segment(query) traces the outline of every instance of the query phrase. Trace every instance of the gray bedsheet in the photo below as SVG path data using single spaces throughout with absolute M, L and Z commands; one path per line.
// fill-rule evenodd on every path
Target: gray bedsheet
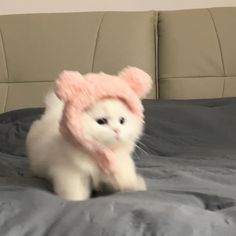
M 119 193 L 110 195 L 103 193 L 95 193 L 96 197 L 84 202 L 71 202 L 61 199 L 52 193 L 50 184 L 43 180 L 32 177 L 28 170 L 28 162 L 25 157 L 24 140 L 31 122 L 39 117 L 43 109 L 30 109 L 11 112 L 0 115 L 0 236 L 36 236 L 40 235 L 57 236 L 78 236 L 121 235 L 134 236 L 144 235 L 173 236 L 236 236 L 236 99 L 231 99 L 224 99 L 189 101 L 145 101 L 146 115 L 146 127 L 144 135 L 135 154 L 135 159 L 138 169 L 145 177 L 148 187 L 148 192 Z

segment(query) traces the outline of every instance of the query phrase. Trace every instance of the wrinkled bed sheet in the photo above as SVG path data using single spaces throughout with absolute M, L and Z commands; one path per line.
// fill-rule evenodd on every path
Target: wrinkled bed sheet
M 185 101 L 145 101 L 146 117 L 146 127 L 144 135 L 135 154 L 135 159 L 139 173 L 143 174 L 148 186 L 148 192 L 140 192 L 120 193 L 109 195 L 105 193 L 83 202 L 71 202 L 61 199 L 52 193 L 50 184 L 41 179 L 32 177 L 28 169 L 28 162 L 25 156 L 25 137 L 32 121 L 39 118 L 43 111 L 41 108 L 20 110 L 7 113 L 0 115 L 0 236 L 36 236 L 40 235 L 57 236 L 104 236 L 117 235 L 137 236 L 141 235 L 182 236 L 236 236 L 236 98 L 224 99 Z

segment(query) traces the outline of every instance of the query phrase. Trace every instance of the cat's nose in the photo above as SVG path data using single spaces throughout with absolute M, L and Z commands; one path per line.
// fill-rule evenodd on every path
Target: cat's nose
M 117 135 L 119 133 L 119 129 L 118 128 L 114 128 L 113 130 Z

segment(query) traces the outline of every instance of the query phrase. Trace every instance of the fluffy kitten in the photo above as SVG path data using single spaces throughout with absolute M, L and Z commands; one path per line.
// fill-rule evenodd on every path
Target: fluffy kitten
M 92 190 L 98 190 L 102 183 L 110 184 L 116 191 L 139 190 L 146 190 L 144 179 L 136 173 L 135 166 L 133 161 L 131 155 L 134 150 L 136 142 L 142 133 L 143 127 L 143 121 L 133 114 L 129 109 L 126 104 L 117 99 L 104 99 L 100 100 L 88 110 L 84 111 L 78 118 L 85 136 L 108 147 L 114 152 L 117 163 L 118 172 L 114 176 L 105 174 L 98 165 L 94 159 L 84 149 L 76 147 L 63 138 L 59 130 L 59 125 L 62 115 L 64 105 L 53 92 L 46 97 L 46 109 L 45 113 L 40 120 L 34 122 L 28 134 L 26 144 L 32 172 L 37 176 L 49 179 L 53 183 L 54 191 L 60 196 L 69 200 L 84 200 L 89 198 Z

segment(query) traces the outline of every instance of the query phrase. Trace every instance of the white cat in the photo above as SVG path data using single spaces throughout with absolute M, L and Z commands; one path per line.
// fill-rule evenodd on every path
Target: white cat
M 52 183 L 56 193 L 63 198 L 70 200 L 84 200 L 89 198 L 91 193 L 92 189 L 99 190 L 102 183 L 110 184 L 116 191 L 145 190 L 146 186 L 143 178 L 136 173 L 135 165 L 132 159 L 131 155 L 135 148 L 136 142 L 141 136 L 143 128 L 143 121 L 133 114 L 127 106 L 121 100 L 108 98 L 100 100 L 88 110 L 84 111 L 78 120 L 83 128 L 85 136 L 114 150 L 115 157 L 117 162 L 117 172 L 114 176 L 105 174 L 93 158 L 84 149 L 76 147 L 66 140 L 59 131 L 59 125 L 62 115 L 64 103 L 58 99 L 53 92 L 46 97 L 46 108 L 45 113 L 40 120 L 34 122 L 28 134 L 26 144 L 32 172 L 37 176 L 49 179 Z

